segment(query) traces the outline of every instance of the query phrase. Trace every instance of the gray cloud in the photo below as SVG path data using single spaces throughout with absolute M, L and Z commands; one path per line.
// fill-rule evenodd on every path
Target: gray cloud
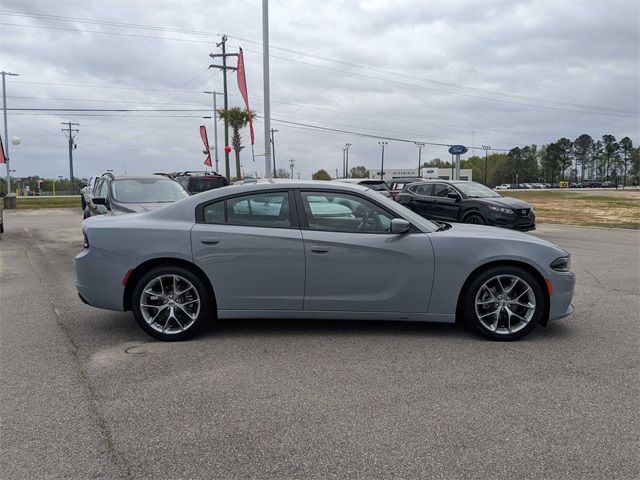
M 372 134 L 444 143 L 489 144 L 499 149 L 529 143 L 545 144 L 563 135 L 575 139 L 579 134 L 629 136 L 640 142 L 638 115 L 603 115 L 601 108 L 639 112 L 640 99 L 640 23 L 638 2 L 542 1 L 502 2 L 473 1 L 439 2 L 401 1 L 271 1 L 271 44 L 316 56 L 306 56 L 275 48 L 271 49 L 272 114 L 274 118 Z M 206 69 L 220 32 L 230 34 L 229 47 L 244 46 L 251 105 L 260 115 L 262 108 L 261 44 L 260 1 L 167 2 L 1 1 L 0 11 L 25 12 L 211 32 L 205 35 L 26 17 L 0 16 L 0 22 L 32 26 L 1 26 L 0 68 L 21 74 L 7 81 L 10 107 L 127 108 L 209 108 L 211 99 L 201 91 L 221 88 L 221 73 Z M 200 168 L 203 160 L 197 126 L 212 124 L 193 113 L 191 118 L 145 118 L 129 116 L 25 115 L 10 114 L 10 135 L 19 135 L 23 142 L 12 155 L 18 175 L 68 176 L 66 144 L 58 123 L 69 120 L 81 122 L 75 172 L 83 177 L 110 168 L 138 172 Z M 349 162 L 376 169 L 380 152 L 376 139 L 309 130 L 275 122 L 278 166 L 286 167 L 289 158 L 296 158 L 296 168 L 305 178 L 321 167 L 334 173 L 340 167 L 344 142 L 353 143 Z M 387 153 L 388 165 L 413 166 L 417 153 L 414 145 L 391 141 Z M 243 164 L 248 171 L 263 171 L 261 156 L 253 165 L 248 147 L 243 152 Z M 446 147 L 428 146 L 422 158 L 447 157 Z M 256 154 L 262 153 L 264 142 L 261 120 L 256 123 Z M 241 104 L 233 75 L 229 80 L 231 105 Z M 592 110 L 599 113 L 579 113 L 571 110 Z M 541 103 L 524 97 L 548 100 Z M 336 63 L 317 57 L 335 58 Z

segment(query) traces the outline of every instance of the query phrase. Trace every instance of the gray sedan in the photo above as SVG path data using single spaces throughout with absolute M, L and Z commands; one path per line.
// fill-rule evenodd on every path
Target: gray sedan
M 529 235 L 496 227 L 432 222 L 365 187 L 334 182 L 273 181 L 225 187 L 195 195 L 149 213 L 96 217 L 83 221 L 84 249 L 76 256 L 77 289 L 82 300 L 93 307 L 132 312 L 144 331 L 161 340 L 181 340 L 193 335 L 212 319 L 265 318 L 393 320 L 449 322 L 465 320 L 476 332 L 495 340 L 516 340 L 526 335 L 536 326 L 571 314 L 574 283 L 569 254 L 551 243 Z

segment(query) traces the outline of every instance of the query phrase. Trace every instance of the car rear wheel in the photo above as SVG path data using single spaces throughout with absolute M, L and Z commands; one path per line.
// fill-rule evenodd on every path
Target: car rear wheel
M 196 274 L 185 268 L 177 266 L 165 266 L 154 268 L 141 277 L 134 288 L 132 302 L 133 311 L 137 322 L 144 331 L 155 338 L 166 341 L 175 341 L 187 339 L 196 334 L 208 320 L 211 314 L 212 306 L 208 291 L 204 283 Z
M 465 217 L 464 222 L 470 224 L 484 225 L 486 223 L 484 219 L 481 215 L 473 213 Z
M 463 305 L 464 311 L 464 317 L 473 330 L 490 339 L 507 341 L 520 339 L 530 333 L 541 320 L 545 310 L 545 299 L 541 285 L 536 278 L 523 268 L 505 266 L 492 268 L 476 277 L 466 291 Z

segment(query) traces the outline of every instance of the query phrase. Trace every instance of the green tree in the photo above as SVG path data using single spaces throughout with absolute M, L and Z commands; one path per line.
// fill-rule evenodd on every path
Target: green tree
M 423 163 L 423 167 L 430 168 L 451 168 L 452 165 L 451 162 L 441 160 L 440 158 L 435 158 L 430 161 L 426 162 Z
M 574 155 L 576 164 L 574 178 L 577 183 L 577 174 L 578 166 L 580 166 L 580 182 L 584 181 L 584 177 L 585 169 L 590 159 L 591 153 L 593 149 L 593 138 L 587 134 L 581 134 L 574 142 Z
M 617 164 L 620 146 L 616 141 L 615 136 L 608 134 L 602 136 L 603 155 L 605 163 L 604 168 L 605 176 L 605 180 L 609 180 L 610 175 L 613 167 L 614 171 Z
M 472 169 L 472 176 L 473 180 L 480 182 L 484 182 L 484 164 L 485 160 L 484 157 L 480 157 L 475 155 L 463 160 L 461 160 L 460 164 L 461 168 L 468 169 Z
M 604 175 L 603 148 L 602 140 L 598 140 L 594 142 L 590 162 L 590 178 L 595 180 L 596 179 L 602 179 Z
M 325 169 L 321 169 L 312 174 L 312 179 L 315 180 L 331 180 L 332 178 L 329 174 Z
M 558 150 L 558 158 L 557 156 L 560 171 L 561 179 L 565 180 L 567 171 L 572 164 L 573 160 L 573 142 L 568 139 L 563 137 L 556 142 Z
M 627 180 L 627 171 L 630 165 L 631 159 L 632 161 L 633 147 L 632 141 L 629 137 L 625 137 L 619 141 L 619 145 L 620 143 L 621 162 L 623 169 L 623 186 L 626 186 Z
M 236 177 L 241 178 L 240 156 L 240 152 L 243 148 L 240 130 L 246 126 L 255 116 L 255 112 L 237 107 L 233 107 L 228 109 L 218 109 L 218 114 L 219 118 L 225 121 L 233 130 L 232 139 L 232 147 L 235 153 L 236 169 Z M 229 165 L 225 165 L 227 173 L 229 173 Z
M 633 179 L 633 185 L 640 185 L 640 147 L 632 148 L 631 158 L 632 156 L 630 173 Z
M 353 178 L 370 178 L 370 173 L 368 169 L 365 168 L 367 167 L 361 166 L 355 166 L 357 167 L 352 167 L 350 170 L 350 177 Z

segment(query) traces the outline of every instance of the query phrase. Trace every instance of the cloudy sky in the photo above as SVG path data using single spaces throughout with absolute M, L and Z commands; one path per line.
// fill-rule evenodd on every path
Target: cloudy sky
M 350 163 L 378 170 L 381 138 L 388 138 L 385 165 L 411 168 L 418 162 L 415 141 L 505 149 L 524 144 L 544 144 L 563 136 L 573 139 L 585 132 L 597 138 L 606 133 L 640 142 L 640 1 L 492 1 L 274 0 L 270 1 L 272 127 L 276 129 L 276 156 L 278 167 L 288 167 L 290 158 L 295 159 L 295 172 L 306 178 L 321 167 L 333 174 L 341 167 L 343 145 L 351 142 Z M 222 72 L 207 68 L 221 34 L 227 34 L 229 51 L 244 49 L 251 108 L 262 115 L 261 1 L 257 0 L 166 1 L 162 0 L 0 0 L 0 68 L 21 75 L 7 78 L 8 107 L 19 109 L 75 109 L 188 110 L 181 112 L 93 112 L 9 111 L 9 137 L 19 136 L 23 142 L 11 152 L 16 175 L 68 176 L 67 144 L 59 122 L 80 122 L 75 159 L 75 176 L 88 176 L 111 169 L 119 173 L 145 173 L 162 170 L 201 169 L 204 157 L 197 127 L 204 123 L 212 134 L 211 120 L 201 120 L 210 113 L 211 99 L 203 90 L 222 90 Z M 248 147 L 241 153 L 245 172 L 264 171 L 264 161 L 258 155 L 254 164 Z M 447 157 L 446 146 L 426 145 L 422 158 Z M 263 123 L 256 121 L 256 156 L 264 151 Z M 234 76 L 229 76 L 230 105 L 241 105 Z

